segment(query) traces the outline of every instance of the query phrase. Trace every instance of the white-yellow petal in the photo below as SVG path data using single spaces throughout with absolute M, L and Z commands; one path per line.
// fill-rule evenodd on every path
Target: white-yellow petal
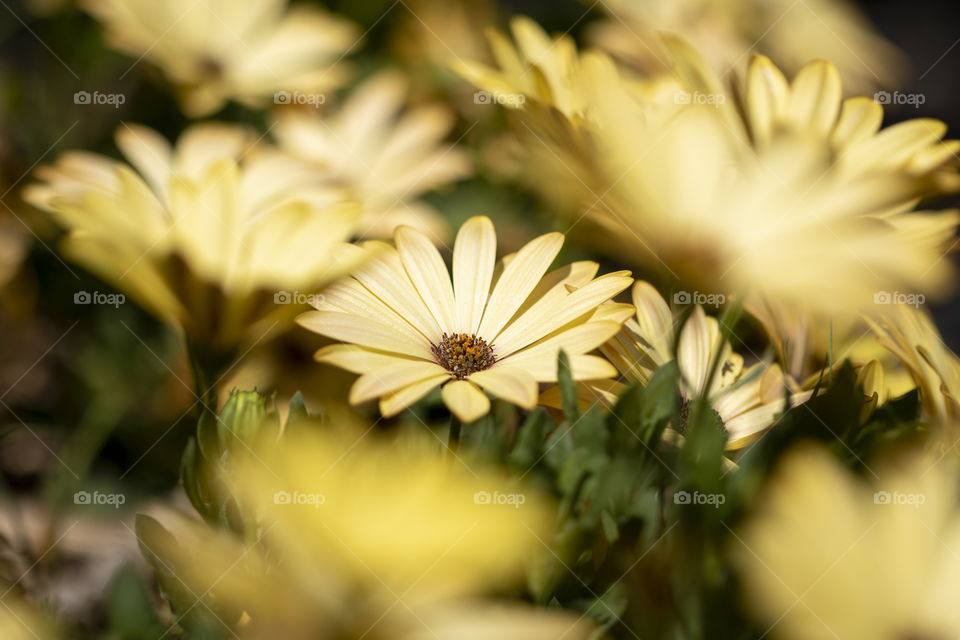
M 325 311 L 308 311 L 297 317 L 297 323 L 307 329 L 338 340 L 384 351 L 403 354 L 431 361 L 433 357 L 429 344 L 425 339 L 415 340 L 399 333 L 390 326 L 368 317 L 353 314 Z
M 526 312 L 508 325 L 493 341 L 500 353 L 507 355 L 542 338 L 602 304 L 627 288 L 633 281 L 628 272 L 619 272 L 596 279 L 564 297 L 541 301 L 535 304 Z
M 422 380 L 389 394 L 382 396 L 379 403 L 380 413 L 388 419 L 414 403 L 448 379 L 449 374 L 435 376 Z
M 536 380 L 528 373 L 522 369 L 514 367 L 504 366 L 489 369 L 475 373 L 469 376 L 469 381 L 477 384 L 490 393 L 502 399 L 526 409 L 531 409 L 536 405 L 538 388 Z
M 668 356 L 673 348 L 674 332 L 674 319 L 671 311 L 665 300 L 653 286 L 643 281 L 638 281 L 634 286 L 632 293 L 633 304 L 636 308 L 638 329 L 637 333 L 663 356 Z
M 373 350 L 362 346 L 351 344 L 334 344 L 322 348 L 314 354 L 315 361 L 332 365 L 357 374 L 364 374 L 376 369 L 393 365 L 402 362 L 411 362 L 420 360 L 413 360 L 404 356 Z
M 410 227 L 400 227 L 395 234 L 395 241 L 399 255 L 408 276 L 425 304 L 437 323 L 443 331 L 451 332 L 457 323 L 456 306 L 450 277 L 445 264 L 438 250 L 425 234 Z
M 496 259 L 496 237 L 493 223 L 485 216 L 475 216 L 466 222 L 457 233 L 453 255 L 453 275 L 459 330 L 469 334 L 477 333 L 490 290 Z
M 359 404 L 385 394 L 389 394 L 424 380 L 431 379 L 444 375 L 450 375 L 437 363 L 418 360 L 404 362 L 398 362 L 372 370 L 358 378 L 351 388 L 349 398 L 350 404 Z
M 462 423 L 469 423 L 475 421 L 488 413 L 490 409 L 490 401 L 482 391 L 474 384 L 466 380 L 457 380 L 447 383 L 442 389 L 442 397 L 445 405 Z
M 562 234 L 554 232 L 543 235 L 533 240 L 520 249 L 506 267 L 497 282 L 486 306 L 478 333 L 482 336 L 494 336 L 498 334 L 531 293 L 559 252 L 565 238 Z

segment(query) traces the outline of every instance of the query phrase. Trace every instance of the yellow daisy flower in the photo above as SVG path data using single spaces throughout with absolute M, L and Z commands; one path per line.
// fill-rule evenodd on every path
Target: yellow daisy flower
M 173 147 L 154 130 L 126 124 L 117 131 L 117 144 L 132 165 L 87 152 L 67 152 L 54 165 L 39 168 L 35 174 L 42 181 L 28 187 L 24 196 L 32 205 L 49 212 L 68 231 L 62 252 L 133 297 L 161 318 L 182 327 L 194 347 L 228 355 L 238 344 L 288 325 L 299 306 L 291 304 L 294 295 L 306 297 L 356 266 L 356 255 L 344 253 L 343 246 L 353 233 L 358 211 L 326 186 L 317 184 L 312 169 L 269 148 L 254 148 L 252 134 L 243 128 L 223 125 L 198 125 L 187 130 Z M 279 289 L 290 298 L 276 298 Z
M 600 357 L 587 354 L 614 335 L 632 311 L 630 305 L 604 304 L 631 284 L 628 271 L 615 272 L 593 279 L 599 265 L 581 261 L 544 275 L 559 252 L 564 239 L 560 232 L 539 236 L 495 267 L 496 237 L 491 220 L 480 215 L 469 220 L 458 232 L 453 251 L 453 283 L 439 252 L 424 233 L 403 226 L 396 231 L 396 249 L 374 242 L 367 244 L 379 252 L 353 276 L 330 287 L 316 308 L 297 319 L 303 327 L 350 344 L 328 346 L 317 353 L 316 359 L 362 375 L 351 388 L 350 403 L 357 404 L 379 397 L 381 413 L 393 416 L 441 384 L 443 402 L 460 421 L 471 422 L 488 413 L 491 403 L 482 390 L 529 410 L 537 404 L 537 383 L 556 381 L 558 352 L 566 350 L 574 378 L 586 380 L 614 377 L 616 370 Z
M 759 321 L 786 372 L 804 388 L 810 388 L 817 383 L 831 359 L 835 369 L 847 360 L 856 368 L 874 362 L 881 369 L 882 399 L 895 398 L 917 387 L 893 355 L 877 342 L 869 326 L 862 317 L 825 320 L 806 311 L 752 296 L 744 302 L 745 309 Z
M 718 319 L 706 315 L 702 307 L 697 304 L 677 336 L 675 317 L 667 303 L 652 285 L 641 281 L 634 284 L 633 295 L 636 316 L 627 321 L 623 329 L 600 349 L 627 382 L 648 383 L 658 368 L 676 359 L 681 374 L 680 391 L 685 413 L 687 404 L 697 398 L 705 397 L 728 433 L 727 450 L 735 450 L 747 446 L 774 424 L 785 408 L 784 395 L 791 389 L 790 405 L 795 406 L 809 400 L 812 392 L 795 391 L 796 384 L 775 365 L 758 363 L 744 369 L 744 357 L 734 352 L 729 342 L 722 341 Z M 611 407 L 627 386 L 617 381 L 596 381 L 578 385 L 582 403 L 598 402 Z M 549 406 L 561 407 L 559 390 L 554 386 L 543 394 L 541 401 Z M 687 425 L 674 423 L 673 430 L 682 434 Z M 707 386 L 713 364 L 718 363 L 719 369 Z
M 570 120 L 583 116 L 591 98 L 584 92 L 588 87 L 579 84 L 580 58 L 573 38 L 567 34 L 553 39 L 534 21 L 524 15 L 511 18 L 510 27 L 516 43 L 516 47 L 502 34 L 492 29 L 487 35 L 498 70 L 484 64 L 458 59 L 450 63 L 454 70 L 467 80 L 495 96 L 517 96 L 519 99 L 505 99 L 500 103 L 509 108 L 523 109 L 533 102 L 554 107 Z
M 281 109 L 271 130 L 285 151 L 316 166 L 330 184 L 342 186 L 363 206 L 363 215 L 358 225 L 358 231 L 366 237 L 391 238 L 397 226 L 406 225 L 425 231 L 440 241 L 450 237 L 447 225 L 435 210 L 416 199 L 425 192 L 445 186 L 469 174 L 472 165 L 464 150 L 442 143 L 454 125 L 453 113 L 444 105 L 437 103 L 404 108 L 409 85 L 400 73 L 381 72 L 355 89 L 341 106 L 332 111 Z
M 215 112 L 231 99 L 252 107 L 261 107 L 278 92 L 318 93 L 336 88 L 346 80 L 345 69 L 337 63 L 357 41 L 358 33 L 354 25 L 314 7 L 299 5 L 287 11 L 287 0 L 254 0 L 240 3 L 233 0 L 168 0 L 160 3 L 149 0 L 82 0 L 83 7 L 104 24 L 108 42 L 118 50 L 157 65 L 180 91 L 184 112 L 191 116 L 199 117 Z
M 666 267 L 667 273 L 697 288 L 760 295 L 822 314 L 854 316 L 871 306 L 874 294 L 883 287 L 942 296 L 951 285 L 955 270 L 943 257 L 943 244 L 954 234 L 960 217 L 956 211 L 931 213 L 911 211 L 919 197 L 960 189 L 956 160 L 957 142 L 942 142 L 943 124 L 925 118 L 880 130 L 879 106 L 864 98 L 843 101 L 838 74 L 829 63 L 811 62 L 790 85 L 760 57 L 753 63 L 745 92 L 731 91 L 692 48 L 672 36 L 663 37 L 663 56 L 674 76 L 639 80 L 625 77 L 606 56 L 549 49 L 550 40 L 542 33 L 518 36 L 517 49 L 534 51 L 522 57 L 506 42 L 500 70 L 460 69 L 484 89 L 516 90 L 535 77 L 537 84 L 531 98 L 517 106 L 520 142 L 528 164 L 549 178 L 528 180 L 550 200 L 558 189 L 576 214 L 607 232 L 607 251 Z
M 875 99 L 863 96 L 843 99 L 840 74 L 834 65 L 822 60 L 806 64 L 790 82 L 768 57 L 757 55 L 752 59 L 747 74 L 743 116 L 754 147 L 762 151 L 771 148 L 782 138 L 793 136 L 816 142 L 828 151 L 831 157 L 830 179 L 838 179 L 875 172 L 893 171 L 915 177 L 942 174 L 942 179 L 957 184 L 956 172 L 942 170 L 955 167 L 960 145 L 959 140 L 941 141 L 948 128 L 944 122 L 931 118 L 917 118 L 903 121 L 881 130 L 883 107 Z M 732 101 L 723 107 L 734 108 Z
M 733 558 L 740 567 L 745 593 L 744 602 L 774 639 L 795 640 L 814 638 L 900 639 L 905 638 L 953 638 L 960 635 L 960 617 L 954 604 L 960 592 L 960 513 L 957 508 L 956 469 L 953 463 L 932 465 L 929 460 L 913 456 L 871 465 L 877 481 L 871 486 L 845 469 L 828 451 L 808 444 L 787 454 L 759 502 L 755 513 L 730 542 Z
M 891 312 L 878 321 L 868 320 L 880 343 L 895 356 L 911 377 L 919 392 L 922 405 L 922 419 L 932 427 L 934 440 L 932 445 L 944 451 L 956 452 L 960 443 L 958 429 L 960 418 L 960 359 L 947 347 L 929 314 L 914 307 L 903 305 L 896 305 Z
M 785 108 L 795 124 L 790 132 L 757 115 L 740 124 L 732 99 L 720 103 L 721 93 L 709 93 L 719 104 L 682 104 L 665 122 L 644 117 L 645 110 L 633 107 L 632 93 L 625 87 L 599 101 L 597 118 L 605 124 L 596 133 L 599 163 L 613 180 L 611 190 L 590 214 L 635 251 L 645 251 L 649 259 L 663 261 L 675 276 L 704 287 L 759 295 L 814 312 L 848 316 L 872 308 L 875 293 L 888 288 L 943 296 L 955 276 L 951 264 L 942 258 L 944 240 L 953 235 L 960 217 L 955 210 L 931 215 L 909 210 L 924 191 L 956 188 L 955 143 L 938 141 L 943 129 L 922 122 L 872 133 L 872 117 L 863 122 L 850 114 L 850 101 L 842 109 L 830 66 L 815 62 L 797 76 Z M 614 78 L 598 79 L 597 87 L 617 91 Z M 761 134 L 743 135 L 748 125 L 752 131 L 777 131 L 765 142 Z M 754 92 L 748 91 L 749 104 L 765 104 Z M 881 159 L 864 160 L 863 148 Z M 860 159 L 852 163 L 837 157 Z

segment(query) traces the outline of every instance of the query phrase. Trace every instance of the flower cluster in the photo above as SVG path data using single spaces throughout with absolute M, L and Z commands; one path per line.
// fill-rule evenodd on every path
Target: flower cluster
M 63 68 L 45 69 L 39 55 L 0 77 L 0 122 L 2 134 L 0 175 L 7 176 L 0 230 L 0 414 L 5 418 L 0 463 L 10 493 L 0 506 L 0 637 L 5 638 L 353 639 L 850 638 L 960 638 L 960 362 L 948 304 L 959 290 L 953 256 L 960 211 L 944 207 L 960 192 L 960 148 L 923 94 L 904 94 L 906 59 L 846 0 L 610 0 L 591 7 L 560 36 L 525 15 L 495 24 L 511 3 L 459 0 L 336 3 L 337 15 L 313 2 L 278 0 L 82 0 L 77 4 L 35 0 L 10 42 L 41 44 Z M 65 70 L 80 81 L 71 104 L 56 103 Z

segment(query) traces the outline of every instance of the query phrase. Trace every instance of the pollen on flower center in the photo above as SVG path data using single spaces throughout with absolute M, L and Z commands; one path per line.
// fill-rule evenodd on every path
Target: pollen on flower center
M 450 334 L 444 333 L 439 344 L 432 346 L 432 350 L 437 362 L 452 374 L 459 380 L 464 379 L 471 374 L 487 369 L 493 365 L 495 361 L 493 349 L 484 339 L 473 334 L 459 333 Z

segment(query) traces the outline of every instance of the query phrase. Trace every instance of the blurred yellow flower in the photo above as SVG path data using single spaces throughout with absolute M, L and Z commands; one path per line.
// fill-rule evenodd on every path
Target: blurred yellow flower
M 333 638 L 507 637 L 528 638 L 584 637 L 590 628 L 569 615 L 516 606 L 499 606 L 482 598 L 493 590 L 515 584 L 530 558 L 543 551 L 552 521 L 552 509 L 545 499 L 524 487 L 506 482 L 500 474 L 439 455 L 436 442 L 402 438 L 392 442 L 302 431 L 246 457 L 225 480 L 237 490 L 239 509 L 259 528 L 255 543 L 245 549 L 238 541 L 190 527 L 178 542 L 158 536 L 143 540 L 197 594 L 212 593 L 212 599 L 241 619 L 240 637 Z
M 843 0 L 806 0 L 800 3 L 788 0 L 688 0 L 680 3 L 667 0 L 608 0 L 600 5 L 611 16 L 588 26 L 588 41 L 643 71 L 662 70 L 663 62 L 656 48 L 658 33 L 666 32 L 675 33 L 697 44 L 719 74 L 737 70 L 752 51 L 763 53 L 783 62 L 793 72 L 810 60 L 819 58 L 831 60 L 839 67 L 846 85 L 858 92 L 872 91 L 878 86 L 892 86 L 902 79 L 906 65 L 905 57 L 876 30 L 854 4 Z
M 82 6 L 105 25 L 107 39 L 114 48 L 157 65 L 180 92 L 185 113 L 193 117 L 200 117 L 217 111 L 230 99 L 258 109 L 278 95 L 292 96 L 295 92 L 313 95 L 336 88 L 346 80 L 346 72 L 340 61 L 359 39 L 355 26 L 316 7 L 300 5 L 287 10 L 287 0 L 255 0 L 244 2 L 229 0 L 168 0 L 164 2 L 149 0 L 82 0 Z
M 956 453 L 960 444 L 960 404 L 957 399 L 960 392 L 960 360 L 945 344 L 931 317 L 919 308 L 905 305 L 895 305 L 890 312 L 877 321 L 868 320 L 880 343 L 894 355 L 909 374 L 919 391 L 922 408 L 922 419 L 931 426 L 933 435 L 933 446 L 943 451 Z
M 240 127 L 206 124 L 187 129 L 174 148 L 153 129 L 126 124 L 117 131 L 117 144 L 133 166 L 87 152 L 67 152 L 53 165 L 39 168 L 35 174 L 42 181 L 26 188 L 25 199 L 49 213 L 69 232 L 63 244 L 64 253 L 131 296 L 163 319 L 183 327 L 188 340 L 198 348 L 226 354 L 248 339 L 260 339 L 273 330 L 288 326 L 305 298 L 356 265 L 356 253 L 344 254 L 345 242 L 353 234 L 358 213 L 355 206 L 342 202 L 342 195 L 317 182 L 311 168 L 271 149 L 254 147 L 251 133 Z
M 754 296 L 744 301 L 745 309 L 759 321 L 786 372 L 804 388 L 811 388 L 821 380 L 830 378 L 826 368 L 831 361 L 836 369 L 846 360 L 856 367 L 875 362 L 881 372 L 877 381 L 881 386 L 879 394 L 881 404 L 888 398 L 896 398 L 916 388 L 916 384 L 894 356 L 877 341 L 871 328 L 862 317 L 829 319 L 819 318 L 805 310 L 786 306 L 775 301 Z
M 930 175 L 955 184 L 958 179 L 955 171 L 945 171 L 955 167 L 960 140 L 941 141 L 948 129 L 944 122 L 930 118 L 917 118 L 903 121 L 881 130 L 883 115 L 882 103 L 864 96 L 843 99 L 841 78 L 835 66 L 825 61 L 817 61 L 805 65 L 790 82 L 769 58 L 757 55 L 752 59 L 747 74 L 743 116 L 754 147 L 761 151 L 771 148 L 783 137 L 797 137 L 815 142 L 829 151 L 831 158 L 830 179 L 888 171 L 919 177 Z M 732 102 L 723 104 L 720 108 L 733 108 Z
M 55 640 L 63 636 L 57 631 L 54 624 L 36 611 L 19 600 L 12 597 L 4 597 L 0 602 L 0 636 L 5 640 Z
M 730 542 L 732 553 L 742 571 L 746 603 L 775 639 L 837 638 L 896 639 L 911 638 L 952 638 L 960 635 L 960 617 L 954 604 L 960 593 L 960 514 L 957 509 L 956 470 L 952 464 L 933 465 L 921 458 L 893 461 L 877 471 L 873 488 L 847 470 L 825 450 L 807 444 L 787 454 L 747 523 Z
M 487 35 L 494 58 L 499 68 L 495 69 L 484 64 L 460 59 L 451 61 L 452 68 L 468 81 L 490 93 L 490 103 L 501 104 L 509 108 L 520 109 L 539 104 L 554 107 L 570 120 L 583 117 L 590 102 L 590 96 L 585 93 L 587 86 L 581 82 L 580 71 L 581 62 L 574 40 L 569 34 L 551 39 L 535 21 L 523 16 L 514 16 L 509 23 L 516 43 L 516 47 L 502 34 L 494 30 L 488 31 Z
M 952 282 L 953 268 L 944 258 L 940 239 L 953 234 L 959 219 L 955 211 L 931 216 L 902 210 L 903 204 L 917 197 L 940 165 L 927 165 L 922 176 L 899 163 L 911 155 L 901 147 L 922 147 L 930 143 L 925 130 L 901 129 L 907 141 L 892 143 L 884 156 L 894 159 L 890 167 L 876 161 L 849 168 L 834 158 L 831 147 L 809 132 L 818 122 L 832 128 L 838 105 L 820 96 L 826 66 L 814 63 L 792 95 L 797 119 L 808 123 L 797 135 L 781 136 L 768 147 L 751 145 L 731 124 L 733 109 L 724 109 L 723 94 L 697 94 L 713 96 L 720 105 L 691 102 L 680 107 L 664 128 L 651 129 L 628 95 L 600 103 L 606 125 L 598 136 L 609 176 L 619 177 L 608 197 L 609 208 L 596 210 L 596 217 L 664 262 L 675 276 L 713 288 L 748 292 L 816 312 L 846 315 L 871 308 L 876 292 L 890 288 L 942 296 Z M 953 144 L 940 146 L 934 154 L 942 164 Z M 842 152 L 851 155 L 860 147 L 850 143 Z M 847 129 L 842 116 L 838 129 Z
M 538 382 L 556 381 L 559 350 L 567 351 L 574 378 L 588 380 L 616 376 L 616 370 L 602 358 L 587 354 L 614 335 L 632 311 L 631 305 L 603 304 L 631 285 L 629 272 L 621 271 L 594 278 L 599 265 L 581 261 L 544 275 L 560 250 L 564 236 L 550 232 L 531 241 L 496 267 L 496 237 L 492 221 L 480 215 L 469 220 L 458 232 L 453 253 L 453 284 L 441 255 L 425 234 L 402 226 L 395 235 L 396 249 L 369 242 L 381 252 L 358 272 L 328 289 L 313 310 L 297 319 L 306 328 L 350 344 L 327 346 L 316 354 L 317 359 L 362 375 L 351 388 L 350 402 L 356 404 L 379 397 L 381 413 L 393 416 L 441 384 L 444 403 L 462 422 L 472 422 L 489 412 L 490 402 L 482 390 L 529 410 L 537 404 Z
M 400 72 L 380 72 L 354 90 L 346 101 L 331 113 L 308 110 L 280 109 L 272 130 L 283 148 L 294 156 L 315 165 L 328 182 L 345 188 L 363 207 L 363 215 L 358 226 L 358 232 L 367 237 L 390 238 L 398 225 L 408 225 L 426 232 L 438 240 L 448 240 L 448 226 L 434 209 L 416 199 L 425 192 L 445 186 L 469 174 L 472 166 L 465 151 L 442 142 L 454 125 L 453 113 L 441 103 L 426 104 L 403 109 L 409 86 Z
M 661 47 L 673 75 L 637 80 L 625 76 L 601 53 L 577 56 L 572 44 L 554 44 L 532 23 L 525 22 L 515 49 L 502 39 L 501 70 L 461 67 L 461 73 L 488 90 L 530 92 L 525 101 L 511 105 L 520 113 L 518 130 L 527 160 L 547 179 L 531 181 L 542 192 L 560 191 L 576 215 L 608 231 L 607 250 L 662 266 L 666 274 L 693 286 L 764 296 L 815 312 L 850 316 L 869 307 L 877 290 L 888 288 L 942 296 L 951 286 L 954 270 L 943 257 L 943 245 L 954 235 L 960 217 L 955 210 L 933 214 L 911 211 L 918 198 L 960 189 L 956 161 L 957 143 L 940 141 L 946 127 L 936 121 L 921 118 L 879 131 L 881 108 L 863 97 L 842 101 L 838 74 L 829 63 L 814 62 L 801 69 L 791 86 L 762 56 L 753 61 L 745 92 L 730 91 L 695 51 L 674 37 L 663 36 Z
M 627 382 L 648 383 L 658 368 L 676 359 L 681 374 L 680 391 L 684 406 L 700 397 L 706 398 L 728 434 L 726 449 L 733 450 L 747 446 L 773 425 L 787 407 L 785 397 L 789 393 L 790 407 L 808 401 L 812 392 L 797 391 L 795 382 L 783 374 L 779 366 L 760 362 L 744 369 L 744 357 L 734 352 L 729 341 L 722 341 L 718 319 L 706 315 L 698 303 L 677 336 L 676 325 L 678 321 L 656 289 L 646 282 L 637 282 L 632 290 L 636 316 L 627 321 L 623 329 L 600 349 Z M 612 406 L 627 385 L 616 381 L 598 381 L 580 384 L 580 394 L 584 399 Z M 559 391 L 555 386 L 543 394 L 541 401 L 550 406 L 561 407 Z M 672 428 L 682 434 L 686 428 L 685 424 L 672 424 Z M 715 364 L 718 368 L 711 380 L 711 369 Z

